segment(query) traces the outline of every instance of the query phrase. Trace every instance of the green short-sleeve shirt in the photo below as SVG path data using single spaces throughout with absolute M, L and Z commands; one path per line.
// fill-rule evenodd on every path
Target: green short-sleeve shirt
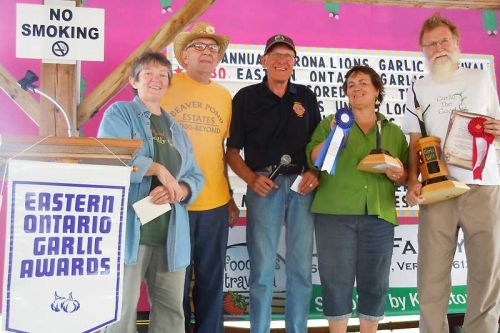
M 336 172 L 333 176 L 323 170 L 320 175 L 320 182 L 313 201 L 311 211 L 317 213 L 340 215 L 373 215 L 391 223 L 398 225 L 395 206 L 395 192 L 396 186 L 383 174 L 377 174 L 364 172 L 357 169 L 358 163 L 376 147 L 376 135 L 377 131 L 375 125 L 366 135 L 355 122 L 350 131 L 345 148 L 341 151 L 336 164 Z M 404 165 L 407 165 L 408 157 L 408 145 L 405 135 L 398 126 L 390 122 L 382 115 L 377 114 L 382 123 L 381 138 L 381 148 L 389 152 L 392 156 L 400 159 Z M 330 125 L 333 115 L 324 119 L 318 126 L 314 132 L 309 143 L 306 148 L 306 153 L 311 164 L 310 155 L 313 148 L 325 140 L 330 132 Z

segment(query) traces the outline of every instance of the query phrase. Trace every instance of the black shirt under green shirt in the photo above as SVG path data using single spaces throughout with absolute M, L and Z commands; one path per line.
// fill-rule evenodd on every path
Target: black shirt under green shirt
M 174 177 L 179 172 L 180 164 L 180 156 L 178 151 L 172 144 L 172 134 L 170 129 L 167 124 L 167 120 L 163 114 L 159 116 L 151 113 L 150 120 L 150 127 L 153 135 L 154 153 L 154 162 L 164 165 Z M 168 224 L 170 215 L 170 211 L 141 226 L 140 239 L 140 244 L 156 246 L 165 244 L 168 228 Z M 152 177 L 151 190 L 161 184 L 156 176 Z

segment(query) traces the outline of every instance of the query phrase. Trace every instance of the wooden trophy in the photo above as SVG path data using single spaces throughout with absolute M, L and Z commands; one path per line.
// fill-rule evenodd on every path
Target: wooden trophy
M 376 149 L 372 150 L 357 166 L 357 170 L 358 169 L 365 172 L 376 173 L 384 173 L 387 168 L 394 167 L 400 167 L 399 161 L 395 158 L 387 151 L 381 148 L 381 122 L 379 119 L 376 124 L 377 125 L 376 142 Z
M 428 137 L 423 117 L 429 106 L 422 112 L 414 91 L 412 86 L 414 95 L 415 113 L 408 111 L 415 115 L 418 119 L 422 137 L 414 145 L 418 157 L 419 167 L 422 177 L 422 187 L 421 194 L 423 198 L 422 204 L 431 204 L 447 200 L 461 195 L 470 189 L 466 184 L 448 179 L 448 172 L 445 163 L 442 161 L 441 154 L 440 138 L 433 136 Z

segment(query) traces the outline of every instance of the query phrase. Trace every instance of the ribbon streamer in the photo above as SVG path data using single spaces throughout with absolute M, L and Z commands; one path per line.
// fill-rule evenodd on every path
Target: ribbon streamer
M 325 142 L 314 165 L 321 170 L 324 170 L 330 173 L 331 176 L 335 174 L 337 160 L 341 150 L 345 147 L 350 128 L 351 128 L 354 122 L 354 116 L 352 112 L 349 108 L 341 108 L 335 115 L 336 124 L 334 125 Z M 338 127 L 340 130 L 336 131 Z
M 484 123 L 487 119 L 483 117 L 477 117 L 470 120 L 468 125 L 468 129 L 473 138 L 473 154 L 472 158 L 473 172 L 473 178 L 474 180 L 478 179 L 482 180 L 482 173 L 488 153 L 489 147 L 492 143 L 494 139 L 493 135 L 484 132 Z

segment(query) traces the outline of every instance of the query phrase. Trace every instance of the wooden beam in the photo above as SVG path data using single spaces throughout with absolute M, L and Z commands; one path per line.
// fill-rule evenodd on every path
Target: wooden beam
M 215 0 L 189 0 L 174 16 L 144 42 L 126 59 L 104 80 L 85 98 L 78 108 L 78 127 L 80 127 L 111 98 L 123 88 L 128 82 L 128 73 L 130 65 L 135 58 L 147 50 L 156 51 L 160 51 L 173 41 L 174 37 L 180 32 L 183 31 L 184 27 L 194 20 L 206 11 Z
M 473 9 L 482 10 L 486 9 L 491 10 L 500 10 L 500 0 L 337 0 L 326 0 L 327 3 L 328 2 L 349 3 L 383 5 L 389 5 L 422 8 L 420 7 L 434 8 L 434 7 L 450 9 Z M 308 1 L 320 1 L 324 2 L 325 0 L 310 0 Z
M 17 81 L 9 71 L 0 64 L 0 89 L 2 89 L 19 107 L 36 125 L 40 125 L 40 108 L 38 103 L 30 94 L 18 86 Z M 6 112 L 4 109 L 2 112 Z

